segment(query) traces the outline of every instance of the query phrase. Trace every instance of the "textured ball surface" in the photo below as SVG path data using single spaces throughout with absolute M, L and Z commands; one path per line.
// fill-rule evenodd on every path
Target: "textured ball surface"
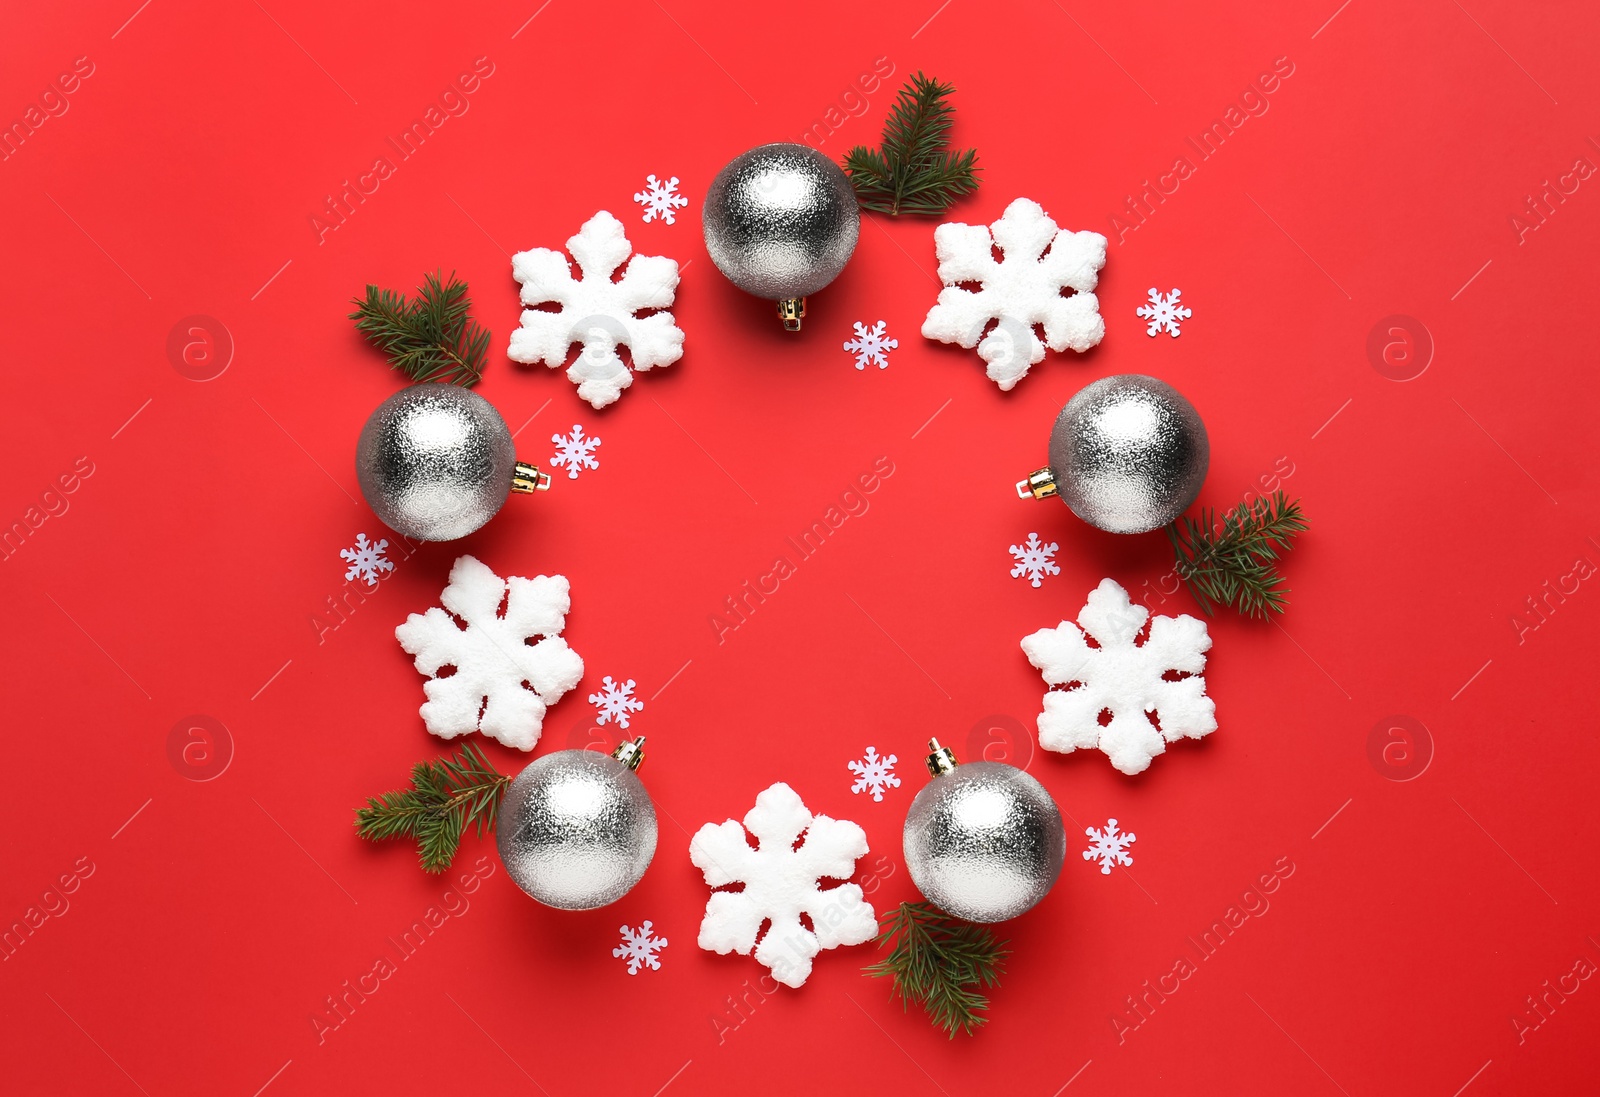
M 1083 388 L 1064 406 L 1051 432 L 1048 459 L 1061 498 L 1081 519 L 1101 529 L 1117 533 L 1142 533 L 1165 525 L 1181 515 L 1197 497 L 1209 465 L 1209 445 L 1205 427 L 1195 408 L 1171 386 L 1147 375 L 1125 374 L 1104 378 Z
M 909 810 L 903 833 L 904 854 L 913 882 L 927 899 L 949 914 L 972 922 L 991 923 L 1019 916 L 1042 900 L 1056 881 L 1064 861 L 1065 837 L 1060 812 L 1040 782 L 1017 768 L 1000 763 L 978 762 L 958 766 L 954 771 L 937 777 L 917 795 Z
M 486 399 L 457 385 L 418 384 L 398 391 L 377 407 L 361 430 L 356 453 L 357 477 L 364 497 L 381 521 L 396 531 L 424 541 L 448 541 L 476 531 L 498 512 L 510 491 L 515 461 L 511 435 L 502 417 Z
M 826 286 L 841 272 L 854 251 L 859 233 L 859 206 L 847 175 L 831 160 L 804 144 L 776 143 L 757 147 L 735 158 L 717 174 L 707 191 L 702 212 L 704 236 L 711 258 L 724 275 L 747 293 L 774 300 L 803 297 Z
M 497 848 L 507 873 L 526 893 L 544 905 L 567 910 L 589 910 L 614 902 L 638 884 L 653 857 L 659 836 L 654 805 L 640 780 L 626 765 L 609 755 L 583 750 L 564 750 L 536 759 L 515 778 L 503 797 L 496 829 Z

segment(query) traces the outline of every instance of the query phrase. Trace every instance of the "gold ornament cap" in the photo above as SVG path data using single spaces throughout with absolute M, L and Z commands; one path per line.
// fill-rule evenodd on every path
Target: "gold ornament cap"
M 1048 466 L 1032 472 L 1027 479 L 1017 482 L 1016 487 L 1019 498 L 1026 499 L 1042 499 L 1058 495 L 1059 489 L 1052 471 Z
M 777 313 L 786 330 L 797 332 L 801 330 L 802 321 L 806 313 L 806 301 L 805 297 L 783 299 L 777 302 Z
M 932 775 L 936 777 L 952 772 L 959 764 L 958 760 L 952 750 L 939 744 L 937 738 L 930 738 L 929 745 L 931 752 L 926 759 L 926 765 Z
M 621 762 L 631 771 L 636 771 L 644 761 L 643 746 L 646 740 L 646 736 L 639 736 L 635 740 L 622 742 L 613 752 L 611 756 Z
M 516 493 L 530 493 L 548 491 L 551 484 L 550 474 L 542 472 L 537 466 L 518 461 L 513 466 L 511 490 Z

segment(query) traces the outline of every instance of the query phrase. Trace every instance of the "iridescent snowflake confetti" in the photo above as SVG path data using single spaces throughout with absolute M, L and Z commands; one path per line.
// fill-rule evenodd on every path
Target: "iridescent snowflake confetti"
M 847 762 L 847 768 L 858 776 L 850 791 L 857 794 L 865 791 L 870 793 L 875 802 L 881 802 L 887 789 L 901 786 L 900 778 L 892 774 L 898 758 L 892 754 L 885 757 L 879 756 L 874 746 L 867 746 L 862 760 Z
M 626 959 L 629 975 L 636 975 L 642 966 L 653 970 L 660 970 L 659 951 L 669 944 L 667 939 L 653 936 L 653 922 L 647 920 L 636 930 L 625 924 L 620 927 L 621 943 L 611 951 L 614 957 Z
M 599 469 L 598 459 L 594 455 L 594 450 L 603 441 L 597 437 L 584 437 L 583 426 L 575 424 L 569 435 L 552 434 L 552 441 L 558 448 L 550 463 L 556 467 L 566 467 L 568 479 L 576 479 L 582 469 Z
M 384 556 L 388 545 L 386 538 L 375 543 L 369 541 L 365 532 L 359 533 L 355 545 L 350 548 L 340 550 L 339 555 L 350 565 L 345 574 L 346 582 L 361 577 L 369 587 L 376 587 L 380 572 L 392 572 L 396 566 Z
M 600 726 L 613 721 L 621 728 L 628 728 L 632 713 L 642 710 L 644 702 L 633 698 L 636 682 L 631 679 L 619 684 L 610 675 L 603 677 L 603 690 L 589 695 L 587 700 L 598 709 L 596 724 Z
M 1060 567 L 1052 561 L 1059 548 L 1059 543 L 1054 542 L 1046 543 L 1041 542 L 1036 532 L 1030 532 L 1027 541 L 1020 545 L 1012 544 L 1009 550 L 1016 562 L 1010 572 L 1011 576 L 1017 578 L 1028 577 L 1033 588 L 1041 587 L 1042 576 L 1060 574 Z
M 888 368 L 888 353 L 899 346 L 896 339 L 886 337 L 886 321 L 879 320 L 870 328 L 862 322 L 853 323 L 855 338 L 845 342 L 842 348 L 855 354 L 855 367 L 862 371 L 871 363 L 881 369 Z
M 633 200 L 644 207 L 642 220 L 647 223 L 659 216 L 669 226 L 674 223 L 676 209 L 688 205 L 687 198 L 677 193 L 679 179 L 675 176 L 662 183 L 653 173 L 647 176 L 647 185 L 645 190 L 634 195 Z
M 1148 303 L 1137 308 L 1135 314 L 1148 320 L 1147 333 L 1152 338 L 1165 329 L 1174 339 L 1180 335 L 1180 322 L 1192 316 L 1192 310 L 1178 303 L 1182 290 L 1175 288 L 1164 296 L 1153 287 L 1148 290 Z
M 1127 847 L 1136 840 L 1136 834 L 1119 832 L 1117 828 L 1118 820 L 1111 818 L 1104 829 L 1085 828 L 1085 835 L 1091 839 L 1091 846 L 1082 853 L 1083 858 L 1088 861 L 1099 861 L 1101 874 L 1109 874 L 1113 865 L 1130 866 L 1133 862 Z

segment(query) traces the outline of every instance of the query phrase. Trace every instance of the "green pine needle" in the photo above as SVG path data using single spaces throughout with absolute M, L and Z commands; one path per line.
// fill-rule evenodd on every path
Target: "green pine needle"
M 387 355 L 393 367 L 417 382 L 443 382 L 470 387 L 480 381 L 491 335 L 471 319 L 467 284 L 458 280 L 453 272 L 446 285 L 436 273 L 427 275 L 414 300 L 368 284 L 365 299 L 353 299 L 358 311 L 349 315 L 366 339 Z
M 412 789 L 397 790 L 368 800 L 368 806 L 356 810 L 356 826 L 359 837 L 374 841 L 404 836 L 416 837 L 422 869 L 437 874 L 449 867 L 467 827 L 476 826 L 479 835 L 494 827 L 502 794 L 513 779 L 498 772 L 477 747 L 469 743 L 456 757 L 416 763 L 412 772 Z
M 883 916 L 878 947 L 894 942 L 887 958 L 863 970 L 875 977 L 891 976 L 894 994 L 906 1009 L 913 1000 L 922 1005 L 932 1022 L 943 1028 L 952 1040 L 958 1030 L 970 1035 L 988 1020 L 981 1012 L 989 1007 L 989 1000 L 977 988 L 997 986 L 1008 951 L 987 928 L 948 917 L 930 903 L 903 903 Z
M 1204 613 L 1212 615 L 1218 605 L 1235 607 L 1241 614 L 1264 618 L 1284 610 L 1289 592 L 1276 566 L 1280 554 L 1289 550 L 1294 536 L 1309 528 L 1298 501 L 1289 502 L 1281 490 L 1268 497 L 1259 497 L 1224 514 L 1219 524 L 1210 508 L 1202 510 L 1198 521 L 1185 517 L 1165 527 L 1176 554 L 1177 572 L 1189 586 Z
M 978 189 L 976 152 L 973 148 L 957 153 L 948 148 L 954 108 L 946 101 L 955 87 L 932 79 L 918 71 L 902 88 L 884 126 L 882 150 L 856 146 L 846 156 L 844 165 L 863 208 L 895 215 L 906 213 L 938 215 L 944 212 L 955 200 Z

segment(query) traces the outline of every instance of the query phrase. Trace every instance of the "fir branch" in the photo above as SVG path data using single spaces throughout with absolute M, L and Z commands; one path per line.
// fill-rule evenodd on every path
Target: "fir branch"
M 933 1023 L 943 1028 L 952 1040 L 958 1030 L 970 1035 L 988 1020 L 981 1012 L 989 1007 L 988 998 L 977 989 L 997 986 L 1008 951 L 987 928 L 948 917 L 929 903 L 901 903 L 896 910 L 884 914 L 878 947 L 894 942 L 887 958 L 863 970 L 873 977 L 891 976 L 894 994 L 906 1009 L 913 1000 L 922 1006 Z
M 365 297 L 352 300 L 358 310 L 350 315 L 358 330 L 390 359 L 391 365 L 417 382 L 443 382 L 470 387 L 480 380 L 491 335 L 469 317 L 471 305 L 467 284 L 458 280 L 453 272 L 447 284 L 435 273 L 427 275 L 414 300 L 368 284 Z
M 476 746 L 468 743 L 458 755 L 415 764 L 412 773 L 412 788 L 393 791 L 368 801 L 368 806 L 356 810 L 356 826 L 359 837 L 374 841 L 404 836 L 416 837 L 422 869 L 433 874 L 449 868 L 466 828 L 475 826 L 479 835 L 494 827 L 502 794 L 513 778 L 500 774 Z
M 1283 612 L 1289 593 L 1276 566 L 1280 554 L 1289 551 L 1293 537 L 1309 528 L 1298 501 L 1289 502 L 1281 490 L 1270 497 L 1259 497 L 1224 514 L 1219 524 L 1210 508 L 1202 510 L 1198 521 L 1185 517 L 1165 527 L 1176 554 L 1176 568 L 1207 615 L 1213 614 L 1217 606 L 1232 606 L 1244 615 L 1262 617 Z
M 895 215 L 906 213 L 938 215 L 944 212 L 955 200 L 978 189 L 976 150 L 970 149 L 957 153 L 948 148 L 954 108 L 946 101 L 955 87 L 924 76 L 919 70 L 900 91 L 884 126 L 881 150 L 857 146 L 846 155 L 844 165 L 863 208 Z

